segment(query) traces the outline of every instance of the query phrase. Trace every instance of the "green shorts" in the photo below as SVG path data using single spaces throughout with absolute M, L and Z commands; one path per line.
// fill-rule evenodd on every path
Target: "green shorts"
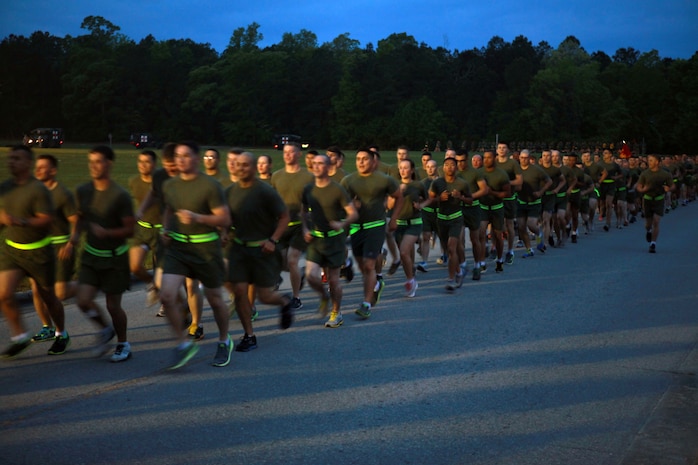
M 568 198 L 568 202 L 570 206 L 576 208 L 576 209 L 580 209 L 581 201 L 581 193 L 582 192 L 579 191 L 569 194 Z
M 50 244 L 40 248 L 29 250 L 20 250 L 6 244 L 4 239 L 0 245 L 0 271 L 13 270 L 21 270 L 28 276 L 33 278 L 39 286 L 46 288 L 52 288 L 55 283 L 55 262 L 56 262 L 54 249 Z
M 660 217 L 664 216 L 664 199 L 658 200 L 651 200 L 643 198 L 642 205 L 643 212 L 645 218 L 650 218 L 654 215 L 660 216 Z
M 421 235 L 422 228 L 422 224 L 410 224 L 408 225 L 398 225 L 397 230 L 396 228 L 395 234 L 396 241 L 399 245 L 407 234 L 408 235 L 418 237 Z
M 70 258 L 66 259 L 67 260 L 56 259 L 55 282 L 68 282 L 72 281 L 75 274 L 75 263 L 76 265 L 75 253 L 73 253 Z
M 478 230 L 480 228 L 480 224 L 482 215 L 482 210 L 478 204 L 474 206 L 467 206 L 462 208 L 463 216 L 463 222 L 464 226 L 472 231 Z
M 343 233 L 332 237 L 314 237 L 308 245 L 306 253 L 306 260 L 317 264 L 322 267 L 335 268 L 339 268 L 345 263 L 346 249 L 346 234 Z
M 503 231 L 504 225 L 504 209 L 500 207 L 500 208 L 492 210 L 493 209 L 486 209 L 481 207 L 482 211 L 481 222 L 481 228 L 484 222 L 486 224 L 491 224 L 492 228 L 497 231 Z
M 585 214 L 589 214 L 590 212 L 590 201 L 589 203 L 590 197 L 588 196 L 584 196 L 580 197 L 580 208 L 579 206 L 580 213 Z
M 607 182 L 601 182 L 599 188 L 599 199 L 604 200 L 608 197 L 606 196 L 614 197 L 616 189 L 615 182 L 605 183 Z
M 539 218 L 541 214 L 542 210 L 542 202 L 532 203 L 525 203 L 518 200 L 517 215 L 518 218 Z
M 517 210 L 517 201 L 516 197 L 509 199 L 504 199 L 503 202 L 504 206 L 503 213 L 505 219 L 512 220 L 516 218 Z
M 567 207 L 568 197 L 566 193 L 562 194 L 557 194 L 555 198 L 555 204 L 554 211 L 567 210 Z
M 555 212 L 555 208 L 556 194 L 551 192 L 550 194 L 546 192 L 542 198 L 542 211 L 545 212 L 551 213 L 551 214 Z
M 78 277 L 79 283 L 92 286 L 102 291 L 106 294 L 121 294 L 130 288 L 130 278 L 129 257 L 127 253 L 111 257 L 98 257 L 93 255 L 86 251 L 81 254 L 81 262 Z
M 624 188 L 620 188 L 616 189 L 614 196 L 614 201 L 627 201 L 627 188 L 623 187 Z
M 279 247 L 282 249 L 293 247 L 293 248 L 302 252 L 306 251 L 308 244 L 305 240 L 303 234 L 302 224 L 295 224 L 288 227 L 282 236 L 279 240 Z
M 154 251 L 157 250 L 160 234 L 160 228 L 153 227 L 149 228 L 143 227 L 139 221 L 134 228 L 134 234 L 129 243 L 130 247 L 142 246 L 146 246 L 148 250 Z
M 261 247 L 249 247 L 233 242 L 229 250 L 227 257 L 229 261 L 227 280 L 232 283 L 244 283 L 253 284 L 258 287 L 263 288 L 272 288 L 277 283 L 281 270 L 282 261 L 280 250 L 277 245 L 276 251 L 270 254 L 263 253 Z
M 429 212 L 422 209 L 422 232 L 437 232 L 437 215 L 436 211 Z
M 361 229 L 351 234 L 351 241 L 352 251 L 355 256 L 370 259 L 375 259 L 380 255 L 385 238 L 385 227 L 383 224 L 382 226 L 365 229 Z
M 463 221 L 461 217 L 455 219 L 449 220 L 439 220 L 438 224 L 439 228 L 438 235 L 439 235 L 439 239 L 444 246 L 448 241 L 449 238 L 453 237 L 460 238 L 461 233 L 463 229 Z
M 225 276 L 225 268 L 220 240 L 196 244 L 187 244 L 177 243 L 173 240 L 166 249 L 162 262 L 163 274 L 173 274 L 199 280 L 207 288 L 211 289 L 221 287 Z

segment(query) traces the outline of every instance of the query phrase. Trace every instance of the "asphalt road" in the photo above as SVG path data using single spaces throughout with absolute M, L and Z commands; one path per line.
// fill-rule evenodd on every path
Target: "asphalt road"
M 352 312 L 359 302 L 360 277 L 345 287 L 344 325 L 337 329 L 325 329 L 315 314 L 318 298 L 307 289 L 302 292 L 304 306 L 291 330 L 278 330 L 278 309 L 263 306 L 256 326 L 259 348 L 247 354 L 234 352 L 230 366 L 218 369 L 209 365 L 215 351 L 215 325 L 209 308 L 204 313 L 205 338 L 195 359 L 178 372 L 165 371 L 174 343 L 163 319 L 154 317 L 156 308 L 145 309 L 142 285 L 124 297 L 134 358 L 118 365 L 89 355 L 95 331 L 72 303 L 65 306 L 73 345 L 64 356 L 46 356 L 49 343 L 36 343 L 15 360 L 0 362 L 0 461 L 5 464 L 312 464 L 698 464 L 698 292 L 695 288 L 698 250 L 698 204 L 693 203 L 664 217 L 656 255 L 648 254 L 641 224 L 605 233 L 601 229 L 571 245 L 523 260 L 519 249 L 515 263 L 496 275 L 492 263 L 480 282 L 468 280 L 453 296 L 444 292 L 445 269 L 435 264 L 433 252 L 428 274 L 420 274 L 416 298 L 404 298 L 401 272 L 387 279 L 388 286 L 370 321 L 358 321 Z M 31 329 L 41 326 L 29 307 L 24 318 Z M 240 323 L 234 320 L 230 332 L 236 340 L 241 334 Z M 7 341 L 7 324 L 0 323 L 0 340 Z

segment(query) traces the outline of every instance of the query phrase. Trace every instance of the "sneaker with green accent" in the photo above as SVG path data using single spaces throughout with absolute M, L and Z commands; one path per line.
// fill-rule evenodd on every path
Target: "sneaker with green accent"
M 226 342 L 219 342 L 217 346 L 217 351 L 212 363 L 213 366 L 218 367 L 223 367 L 228 365 L 230 361 L 234 345 L 229 335 Z
M 41 330 L 32 337 L 33 342 L 41 342 L 50 341 L 55 339 L 55 327 L 43 326 Z
M 67 349 L 70 344 L 70 337 L 67 332 L 62 335 L 56 336 L 54 342 L 48 351 L 48 355 L 60 355 L 66 352 Z
M 513 251 L 509 251 L 506 255 L 505 261 L 507 265 L 512 265 L 514 261 L 514 253 Z
M 380 279 L 377 279 L 377 289 L 374 289 L 373 301 L 373 305 L 377 305 L 380 301 L 381 296 L 383 291 L 385 287 L 385 282 L 382 278 L 378 278 Z
M 188 343 L 184 348 L 175 348 L 174 360 L 173 364 L 169 368 L 169 370 L 174 370 L 179 368 L 185 365 L 199 350 L 199 346 L 194 343 Z
M 342 312 L 336 312 L 334 311 L 330 313 L 329 319 L 325 322 L 324 326 L 330 328 L 336 328 L 342 325 L 343 323 L 343 317 L 341 313 Z
M 255 306 L 252 306 L 251 313 L 251 321 L 254 322 L 259 317 L 259 313 Z
M 359 316 L 360 318 L 364 319 L 368 319 L 371 315 L 371 307 L 365 303 L 362 303 L 359 308 L 355 310 L 355 314 Z

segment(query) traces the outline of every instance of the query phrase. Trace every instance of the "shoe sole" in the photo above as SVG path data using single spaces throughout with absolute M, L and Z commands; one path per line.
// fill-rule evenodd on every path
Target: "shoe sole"
M 325 323 L 325 325 L 324 326 L 328 328 L 337 328 L 343 324 L 343 320 L 340 320 L 339 322 L 335 324 Z
M 115 359 L 110 359 L 110 362 L 113 363 L 117 363 L 124 362 L 128 360 L 132 357 L 132 353 L 130 351 L 127 356 L 125 358 Z
M 416 292 L 418 288 L 418 284 L 419 283 L 415 282 L 415 286 L 413 290 L 410 292 L 406 293 L 406 297 L 411 298 L 415 297 L 416 296 Z

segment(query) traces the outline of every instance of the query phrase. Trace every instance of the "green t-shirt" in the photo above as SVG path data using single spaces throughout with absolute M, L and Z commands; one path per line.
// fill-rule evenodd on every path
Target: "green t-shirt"
M 515 180 L 516 176 L 522 173 L 521 167 L 517 161 L 509 157 L 505 162 L 499 162 L 498 158 L 495 157 L 495 166 L 505 171 L 508 176 L 510 181 Z
M 393 178 L 380 172 L 375 171 L 366 176 L 362 176 L 355 172 L 347 176 L 342 180 L 341 184 L 347 191 L 350 197 L 357 203 L 359 216 L 358 223 L 367 223 L 375 221 L 384 220 L 386 216 L 385 207 L 385 202 L 386 196 L 395 194 L 399 187 L 398 182 Z
M 335 182 L 330 182 L 327 186 L 319 187 L 312 183 L 306 186 L 303 193 L 302 203 L 305 210 L 309 211 L 311 228 L 324 232 L 332 230 L 329 222 L 343 220 L 346 216 L 345 208 L 351 201 L 349 195 L 341 185 Z
M 124 227 L 124 218 L 133 217 L 134 215 L 132 198 L 127 191 L 112 180 L 104 191 L 97 190 L 92 182 L 81 185 L 76 190 L 76 198 L 80 220 L 83 224 L 83 229 L 86 233 L 87 243 L 94 248 L 104 250 L 113 250 L 126 243 L 126 238 L 96 238 L 88 224 L 94 223 L 108 229 Z
M 129 179 L 129 189 L 136 203 L 136 207 L 140 206 L 145 198 L 151 190 L 153 183 L 144 181 L 138 174 Z M 151 206 L 143 214 L 142 220 L 152 224 L 159 224 L 162 218 L 161 209 L 157 202 L 153 202 Z
M 588 165 L 584 165 L 583 171 L 590 175 L 594 183 L 598 183 L 600 178 L 603 173 L 603 167 L 596 163 L 597 162 L 593 162 Z
M 13 179 L 9 179 L 0 184 L 0 208 L 4 208 L 7 214 L 17 218 L 31 218 L 39 214 L 54 215 L 54 208 L 49 191 L 43 183 L 31 177 L 23 184 L 19 185 L 15 183 Z M 40 228 L 28 226 L 11 225 L 5 227 L 5 238 L 17 243 L 28 244 L 42 240 L 49 235 L 49 228 Z
M 442 192 L 446 191 L 450 193 L 455 190 L 459 192 L 464 196 L 468 196 L 470 192 L 467 182 L 462 178 L 456 176 L 452 182 L 447 182 L 445 178 L 439 178 L 433 181 L 430 187 L 430 192 L 433 192 L 436 196 L 436 204 L 438 207 L 438 214 L 451 215 L 461 210 L 462 208 L 462 203 L 459 199 L 449 195 L 449 198 L 445 201 L 441 200 L 440 196 Z
M 403 206 L 397 219 L 406 220 L 418 218 L 421 216 L 421 212 L 414 208 L 414 203 L 422 202 L 428 198 L 428 194 L 424 185 L 421 181 L 416 180 L 405 184 L 400 184 L 399 188 L 402 192 L 404 199 Z
M 673 181 L 670 173 L 660 168 L 659 170 L 655 171 L 648 169 L 644 170 L 640 175 L 638 184 L 649 186 L 649 190 L 642 194 L 654 198 L 665 194 L 664 186 L 670 186 Z
M 290 222 L 295 222 L 300 221 L 300 214 L 302 206 L 302 197 L 305 186 L 314 181 L 314 177 L 309 171 L 302 169 L 294 173 L 287 173 L 284 167 L 272 174 L 271 183 L 272 187 L 277 191 L 288 209 L 290 217 Z
M 539 191 L 547 182 L 551 180 L 550 176 L 540 167 L 537 165 L 529 165 L 527 169 L 522 169 L 522 176 L 523 182 L 517 197 L 524 202 L 532 202 L 538 199 L 534 196 L 534 192 Z
M 489 172 L 483 168 L 481 170 L 482 175 L 490 189 L 498 192 L 505 190 L 506 185 L 511 183 L 508 175 L 504 170 L 497 168 Z M 501 204 L 503 200 L 489 193 L 480 199 L 480 203 L 485 206 L 492 206 Z
M 78 213 L 74 194 L 62 184 L 58 183 L 50 191 L 55 211 L 54 220 L 51 225 L 50 232 L 52 236 L 65 236 L 71 234 L 71 225 L 68 218 Z
M 198 214 L 211 215 L 214 209 L 224 205 L 223 191 L 220 183 L 210 176 L 201 173 L 193 179 L 185 180 L 178 176 L 170 178 L 163 185 L 163 191 L 165 204 L 170 210 L 169 223 L 164 227 L 168 230 L 187 235 L 207 234 L 213 232 L 217 232 L 218 228 L 201 223 L 183 224 L 179 221 L 175 213 L 179 210 L 189 210 Z
M 243 188 L 237 183 L 231 185 L 225 192 L 225 198 L 231 214 L 232 224 L 235 229 L 235 237 L 244 242 L 265 240 L 271 237 L 277 226 L 279 217 L 287 208 L 280 196 L 270 185 L 256 179 L 250 187 Z

